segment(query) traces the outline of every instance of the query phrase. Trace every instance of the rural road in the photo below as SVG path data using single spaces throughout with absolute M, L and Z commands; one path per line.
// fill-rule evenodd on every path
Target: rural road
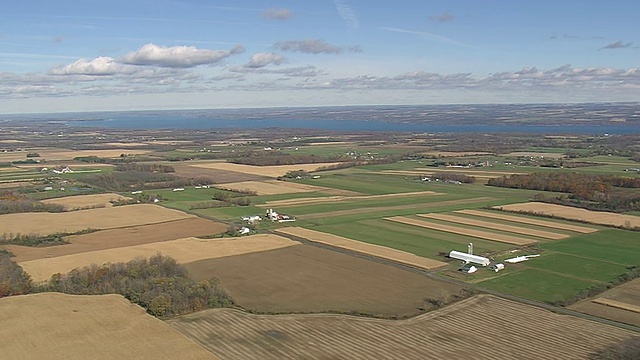
M 366 254 L 315 242 L 289 234 L 277 233 L 280 236 L 286 237 L 304 244 L 342 253 L 352 256 L 363 258 L 379 263 L 388 265 L 425 276 L 433 279 L 442 281 L 461 286 L 465 288 L 469 288 L 475 291 L 489 294 L 510 300 L 546 309 L 555 313 L 574 316 L 588 320 L 637 332 L 640 332 L 640 327 L 611 320 L 601 318 L 560 307 L 492 290 L 481 287 L 458 280 L 437 275 L 443 269 L 431 271 L 420 269 L 394 261 Z M 266 232 L 276 234 L 275 232 L 268 231 Z

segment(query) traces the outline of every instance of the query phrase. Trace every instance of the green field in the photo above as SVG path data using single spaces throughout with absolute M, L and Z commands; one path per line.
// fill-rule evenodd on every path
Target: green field
M 550 271 L 586 280 L 596 280 L 604 282 L 609 282 L 614 280 L 620 275 L 627 272 L 627 268 L 622 265 L 590 259 L 559 253 L 545 254 L 539 258 L 532 259 L 523 265 L 541 270 Z
M 616 229 L 608 229 L 599 231 L 595 233 L 582 235 L 565 240 L 546 243 L 541 245 L 542 249 L 588 258 L 595 259 L 628 266 L 640 265 L 640 233 Z

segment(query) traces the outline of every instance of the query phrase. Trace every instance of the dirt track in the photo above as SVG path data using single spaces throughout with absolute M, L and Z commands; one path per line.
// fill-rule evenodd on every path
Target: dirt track
M 326 233 L 321 232 L 298 227 L 288 227 L 275 230 L 276 232 L 295 236 L 312 241 L 350 250 L 357 252 L 395 261 L 416 267 L 429 270 L 439 268 L 447 265 L 447 263 L 431 259 L 425 258 L 406 252 L 377 245 L 362 242 Z
M 485 211 L 467 209 L 467 210 L 454 211 L 457 213 L 467 214 L 471 215 L 497 219 L 534 225 L 571 231 L 581 233 L 592 233 L 597 231 L 597 229 L 581 226 L 568 224 L 564 224 L 556 222 L 530 218 L 508 215 L 501 212 Z
M 84 360 L 89 359 L 202 359 L 213 360 L 215 356 L 175 330 L 164 322 L 149 315 L 140 307 L 131 303 L 120 295 L 66 295 L 58 293 L 40 293 L 29 295 L 8 297 L 0 299 L 0 318 L 2 322 L 0 329 L 0 353 L 2 358 L 15 360 L 54 359 Z
M 560 315 L 538 308 L 487 295 L 481 295 L 412 319 L 399 321 L 370 319 L 336 315 L 252 315 L 229 309 L 214 309 L 184 316 L 168 321 L 170 325 L 217 354 L 222 359 L 395 359 L 497 359 L 586 359 L 591 352 L 634 336 L 633 332 L 574 317 Z
M 385 218 L 387 220 L 401 223 L 409 225 L 417 226 L 435 230 L 442 231 L 484 239 L 517 245 L 528 245 L 536 243 L 536 241 L 508 235 L 495 233 L 487 231 L 463 228 L 455 226 L 446 225 L 399 216 L 395 217 Z

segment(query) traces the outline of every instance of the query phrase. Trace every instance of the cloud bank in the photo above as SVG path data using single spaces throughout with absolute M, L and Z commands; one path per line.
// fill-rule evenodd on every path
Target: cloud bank
M 224 50 L 219 50 L 199 49 L 193 46 L 174 46 L 170 47 L 160 46 L 150 43 L 143 46 L 136 51 L 126 54 L 121 60 L 123 64 L 140 65 L 149 65 L 173 68 L 189 68 L 201 65 L 217 63 L 230 56 L 232 52 Z

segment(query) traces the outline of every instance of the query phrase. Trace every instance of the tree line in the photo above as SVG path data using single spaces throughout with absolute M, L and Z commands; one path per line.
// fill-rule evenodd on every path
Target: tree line
M 32 212 L 62 212 L 65 210 L 63 205 L 57 204 L 49 204 L 28 198 L 23 194 L 18 193 L 14 191 L 2 191 L 0 194 L 0 214 L 2 214 Z

